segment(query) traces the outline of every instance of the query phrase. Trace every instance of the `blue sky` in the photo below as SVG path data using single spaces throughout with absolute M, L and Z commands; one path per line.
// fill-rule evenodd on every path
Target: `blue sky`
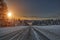
M 58 16 L 60 15 L 60 0 L 8 0 L 7 3 L 9 8 L 15 7 L 11 10 L 14 11 L 15 15 L 19 17 L 20 16 L 36 16 L 45 17 Z M 13 6 L 14 5 L 16 6 Z

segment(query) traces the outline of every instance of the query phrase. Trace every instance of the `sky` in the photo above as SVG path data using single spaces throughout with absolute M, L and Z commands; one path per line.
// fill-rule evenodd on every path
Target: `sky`
M 33 16 L 46 17 L 51 17 L 60 16 L 60 0 L 7 0 L 6 3 L 7 1 L 8 8 L 14 15 L 18 17 L 23 16 Z

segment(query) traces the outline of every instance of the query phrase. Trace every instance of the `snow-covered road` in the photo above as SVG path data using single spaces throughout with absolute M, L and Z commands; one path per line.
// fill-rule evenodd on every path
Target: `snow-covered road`
M 11 27 L 4 28 L 0 28 L 0 40 L 60 40 L 60 25 L 53 25 L 49 26 L 23 26 Z

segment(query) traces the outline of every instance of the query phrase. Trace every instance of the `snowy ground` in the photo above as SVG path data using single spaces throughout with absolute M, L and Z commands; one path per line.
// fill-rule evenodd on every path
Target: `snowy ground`
M 40 29 L 47 30 L 56 34 L 60 36 L 60 25 L 51 25 L 49 26 L 34 26 L 32 27 L 36 27 Z
M 0 36 L 3 35 L 10 33 L 14 31 L 20 30 L 29 26 L 18 26 L 16 27 L 8 27 L 0 28 Z
M 50 26 L 33 26 L 34 28 L 43 34 L 51 40 L 60 40 L 60 25 L 52 25 Z
M 11 27 L 0 28 L 0 40 L 6 40 L 4 39 L 9 40 L 60 40 L 60 25 L 51 25 L 47 26 L 23 26 Z M 15 31 L 16 31 L 16 32 L 15 33 Z M 9 35 L 9 33 L 10 33 L 10 34 Z

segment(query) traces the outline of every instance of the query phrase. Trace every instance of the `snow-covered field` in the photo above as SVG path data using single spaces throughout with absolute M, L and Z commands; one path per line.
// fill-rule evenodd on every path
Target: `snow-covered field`
M 50 32 L 52 32 L 60 36 L 60 25 L 52 25 L 50 26 L 31 26 L 33 27 L 41 29 L 46 30 Z M 3 35 L 10 33 L 14 31 L 20 30 L 24 28 L 27 28 L 29 26 L 18 26 L 16 27 L 8 27 L 0 28 L 0 36 Z
M 4 27 L 4 28 L 0 28 L 0 37 L 1 37 L 1 39 L 4 39 L 5 37 L 9 37 L 5 39 L 13 38 L 13 37 L 16 37 L 17 40 L 17 36 L 19 36 L 18 34 L 21 34 L 17 32 L 17 34 L 16 35 L 14 33 L 15 33 L 14 31 L 22 30 L 18 32 L 21 32 L 21 33 L 24 34 L 26 33 L 26 29 L 25 28 L 29 29 L 28 28 L 31 28 L 32 31 L 30 33 L 32 33 L 32 38 L 36 40 L 37 39 L 38 40 L 39 39 L 40 40 L 39 38 L 41 38 L 41 39 L 43 38 L 43 39 L 45 38 L 46 40 L 47 38 L 51 40 L 60 40 L 60 25 L 49 25 L 49 26 L 31 26 L 31 27 L 29 26 Z M 12 33 L 13 32 L 12 36 L 14 34 L 15 36 L 10 37 L 9 33 Z M 28 36 L 28 32 L 27 32 L 27 35 L 25 37 L 27 37 Z M 8 34 L 7 36 L 3 36 L 4 35 Z M 23 31 L 25 29 L 25 31 Z M 23 33 L 21 31 L 23 31 Z M 24 39 L 24 37 L 22 37 Z M 18 35 L 16 36 L 16 35 Z M 40 37 L 38 38 L 38 37 Z M 35 39 L 35 38 L 37 38 Z M 20 35 L 21 36 L 21 35 Z M 23 35 L 24 36 L 24 35 Z M 3 37 L 2 37 L 3 36 Z M 29 36 L 30 37 L 30 36 Z
M 37 28 L 49 31 L 54 33 L 60 36 L 60 25 L 51 25 L 49 26 L 34 26 L 32 27 L 37 27 Z
M 8 27 L 0 28 L 0 36 L 3 35 L 10 33 L 14 31 L 20 30 L 24 28 L 27 28 L 29 26 L 17 26 L 15 27 Z

